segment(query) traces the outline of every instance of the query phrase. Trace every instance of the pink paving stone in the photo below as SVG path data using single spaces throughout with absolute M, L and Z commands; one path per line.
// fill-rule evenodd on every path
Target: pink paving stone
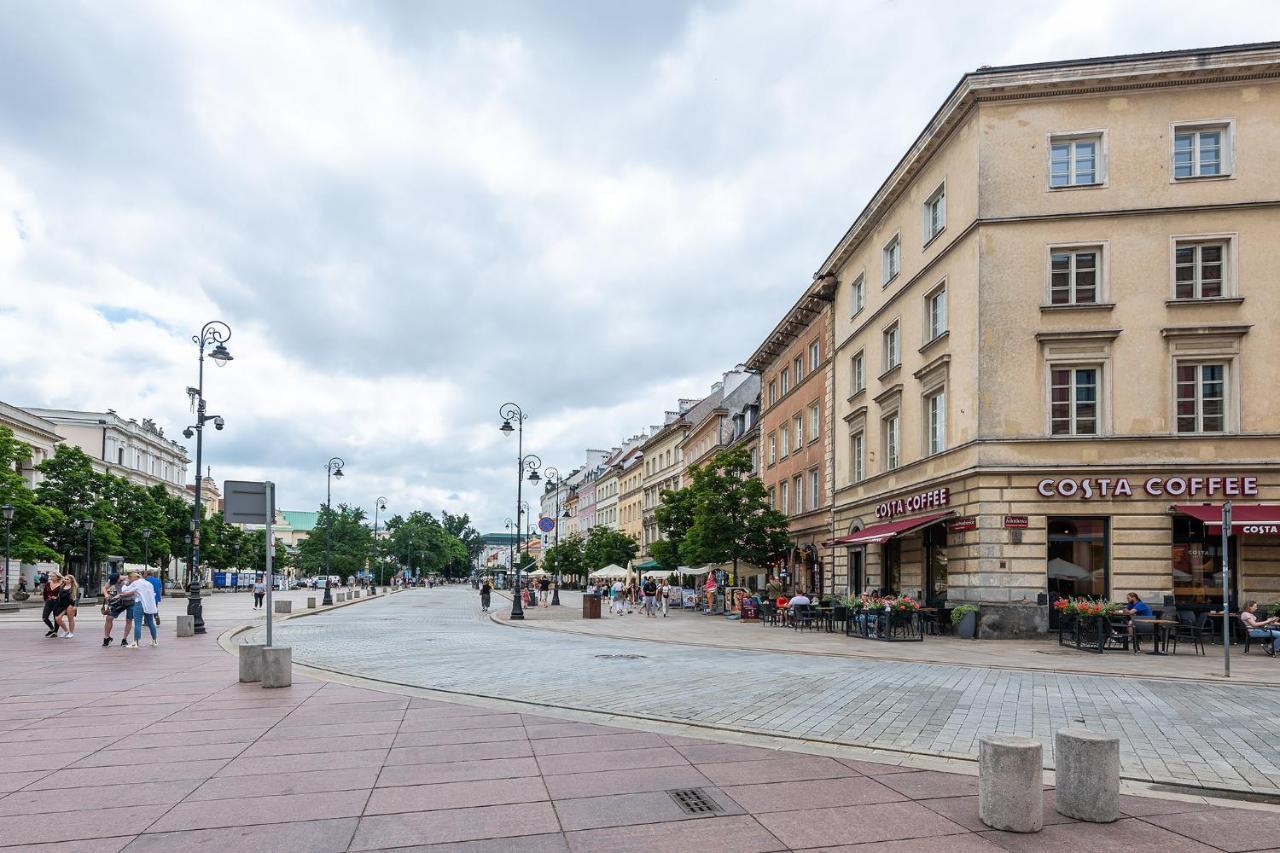
M 977 795 L 956 797 L 925 799 L 917 801 L 922 805 L 956 823 L 974 832 L 988 831 L 990 827 L 983 823 L 979 816 Z M 1048 825 L 1073 822 L 1072 819 L 1058 814 L 1055 807 L 1054 791 L 1045 791 L 1043 801 L 1043 824 Z
M 125 835 L 138 834 L 169 809 L 169 805 L 149 805 L 118 808 L 63 812 L 57 814 L 56 819 L 47 820 L 5 819 L 0 844 L 22 846 L 51 842 L 92 839 L 99 838 L 107 827 L 110 832 Z
M 43 741 L 32 741 L 21 740 L 13 742 L 0 744 L 0 754 L 7 756 L 18 756 L 40 754 L 50 752 L 50 743 Z M 87 752 L 103 748 L 108 748 L 118 739 L 114 737 L 97 737 L 95 738 L 78 738 L 74 741 L 77 748 Z
M 1242 809 L 1213 809 L 1161 815 L 1155 815 L 1143 818 L 1147 822 L 1179 834 L 1233 853 L 1274 847 L 1280 844 L 1280 814 Z
M 381 749 L 332 753 L 324 753 L 278 756 L 268 756 L 249 758 L 243 757 L 232 760 L 216 775 L 225 776 L 256 775 L 266 773 L 291 772 L 307 770 L 340 770 L 359 767 L 380 766 L 387 751 Z
M 513 727 L 401 732 L 396 735 L 394 745 L 398 747 L 423 746 L 505 741 L 515 738 L 523 739 L 527 736 L 521 727 Z
M 431 746 L 397 748 L 390 750 L 385 762 L 389 766 L 408 764 L 425 764 L 472 760 L 528 757 L 533 754 L 529 744 L 521 734 L 519 740 Z
M 721 786 L 843 777 L 860 775 L 856 771 L 830 758 L 822 756 L 798 756 L 792 757 L 721 763 L 701 763 L 696 765 L 711 781 Z
M 723 791 L 752 814 L 799 809 L 832 807 L 901 801 L 908 798 L 872 779 L 860 776 L 844 778 L 773 783 L 728 787 Z
M 519 715 L 513 714 L 424 717 L 415 715 L 423 712 L 408 711 L 399 731 L 432 731 L 478 729 L 521 726 Z
M 1201 803 L 1194 803 L 1172 799 L 1141 796 L 1121 795 L 1120 800 L 1120 810 L 1123 815 L 1137 817 L 1143 817 L 1155 815 L 1172 814 L 1210 809 L 1214 807 Z
M 0 773 L 0 795 L 23 788 L 48 774 L 44 771 L 28 771 L 30 772 Z
M 367 815 L 463 808 L 544 801 L 548 799 L 546 788 L 541 780 L 536 777 L 449 783 L 429 785 L 389 787 L 374 789 L 363 812 Z
M 632 732 L 621 732 L 616 734 L 544 739 L 538 740 L 533 743 L 535 754 L 540 756 L 573 753 L 582 753 L 666 746 L 665 741 L 659 736 L 652 734 Z
M 917 772 L 916 768 L 845 758 L 837 758 L 836 760 L 845 765 L 866 775 L 875 776 L 909 772 Z
M 0 773 L 11 773 L 42 770 L 47 771 L 55 770 L 71 765 L 90 754 L 87 750 L 73 752 L 41 753 L 7 757 L 0 755 Z
M 294 725 L 286 721 L 273 728 L 264 735 L 265 740 L 308 738 L 319 738 L 351 735 L 352 727 L 344 724 L 306 725 Z M 379 722 L 361 725 L 360 731 L 365 734 L 395 734 L 401 726 L 396 722 Z
M 571 774 L 544 777 L 553 799 L 560 799 L 667 790 L 676 788 L 699 787 L 709 784 L 707 778 L 691 766 L 674 766 L 668 767 Z
M 623 828 L 608 828 L 565 833 L 572 853 L 684 853 L 691 850 L 700 853 L 766 853 L 788 849 L 750 816 L 730 816 L 689 821 L 680 821 Z
M 260 737 L 266 729 L 260 727 L 251 727 L 245 729 L 221 730 L 202 732 L 162 733 L 150 733 L 145 729 L 126 737 L 115 740 L 104 748 L 111 751 L 125 749 L 184 746 L 220 743 L 248 743 Z
M 689 761 L 672 747 L 657 747 L 588 753 L 572 753 L 538 756 L 538 762 L 543 774 L 548 775 L 601 771 L 688 765 Z
M 0 798 L 0 817 L 50 815 L 60 811 L 73 811 L 101 808 L 167 804 L 176 803 L 194 790 L 200 783 L 194 780 L 139 783 L 127 785 L 79 789 L 67 795 L 45 791 L 22 791 Z M 0 844 L 4 843 L 5 832 L 0 831 Z
M 381 787 L 495 779 L 532 777 L 540 774 L 534 758 L 483 760 L 383 767 L 376 785 Z
M 406 719 L 419 720 L 433 719 L 438 720 L 482 716 L 503 716 L 512 715 L 519 717 L 519 713 L 458 704 L 440 703 L 433 706 L 424 708 L 410 707 L 405 714 Z
M 911 773 L 885 775 L 879 781 L 913 799 L 940 798 L 973 795 L 978 794 L 978 777 L 934 771 L 918 771 Z
M 367 790 L 348 791 L 252 797 L 185 802 L 174 807 L 151 827 L 150 831 L 159 832 L 278 823 L 359 816 L 367 798 Z
M 389 749 L 394 741 L 395 736 L 391 734 L 370 734 L 331 738 L 295 739 L 260 741 L 249 746 L 242 753 L 244 757 L 301 754 L 336 751 L 368 749 Z
M 43 844 L 23 845 L 20 853 L 117 853 L 128 845 L 136 837 L 131 834 L 126 836 L 58 842 Z M 20 850 L 16 847 L 0 847 L 0 851 L 7 853 Z
M 264 796 L 354 790 L 367 790 L 373 787 L 381 769 L 377 767 L 349 768 L 337 773 L 325 770 L 228 777 L 211 779 L 199 786 L 187 799 L 191 801 L 222 799 L 253 796 Z
M 683 745 L 676 748 L 693 763 L 706 763 L 729 762 L 759 760 L 789 757 L 795 754 L 776 750 L 737 744 L 723 744 L 702 743 L 695 745 Z
M 832 847 L 814 848 L 805 853 L 919 853 L 923 849 L 927 851 L 935 850 L 939 853 L 998 853 L 1002 848 L 976 835 L 951 835 L 939 840 L 937 844 L 914 839 Z
M 781 812 L 759 815 L 755 818 L 777 838 L 796 849 L 893 840 L 933 838 L 967 832 L 964 828 L 915 803 L 909 802 L 890 803 Z M 945 849 L 930 843 L 930 849 Z
M 665 792 L 646 792 L 576 799 L 557 800 L 554 804 L 562 828 L 565 832 L 606 827 L 620 827 L 629 832 L 632 828 L 647 824 L 706 819 L 707 815 L 689 815 Z M 700 790 L 721 805 L 723 815 L 743 814 L 743 809 L 716 789 L 705 787 Z
M 180 762 L 134 766 L 122 763 L 113 767 L 97 768 L 67 769 L 56 771 L 30 784 L 29 789 L 42 790 L 128 784 L 143 782 L 201 779 L 208 778 L 226 765 L 226 759 Z
M 477 840 L 442 844 L 420 845 L 396 848 L 395 853 L 569 853 L 569 848 L 561 833 L 548 833 L 506 838 Z
M 351 846 L 351 850 L 370 850 L 415 844 L 427 844 L 550 833 L 559 831 L 558 822 L 550 803 L 532 803 L 363 817 Z
M 149 833 L 140 836 L 128 847 L 128 853 L 229 853 L 339 853 L 346 850 L 359 822 L 354 817 L 334 820 L 320 820 L 175 832 Z
M 185 746 L 150 747 L 137 747 L 128 751 L 127 755 L 118 751 L 100 751 L 87 756 L 71 765 L 72 768 L 102 767 L 127 763 L 140 765 L 147 764 L 168 763 L 185 760 L 222 759 L 234 757 L 244 751 L 247 744 L 240 742 Z
M 333 711 L 322 708 L 318 708 L 313 711 L 289 713 L 288 720 L 290 724 L 306 725 L 311 724 L 329 724 L 338 723 L 350 726 L 358 726 L 369 723 L 384 722 L 401 722 L 405 711 L 399 710 L 350 711 L 346 710 Z
M 1022 834 L 991 831 L 982 833 L 982 837 L 1007 850 L 1029 853 L 1063 850 L 1078 850 L 1093 853 L 1208 853 L 1217 849 L 1133 818 L 1126 818 L 1110 824 L 1076 823 L 1047 826 L 1038 834 Z
M 588 735 L 607 735 L 623 733 L 623 730 L 588 723 L 570 722 L 552 722 L 531 724 L 528 717 L 525 717 L 525 728 L 527 736 L 532 740 L 537 739 L 581 736 Z

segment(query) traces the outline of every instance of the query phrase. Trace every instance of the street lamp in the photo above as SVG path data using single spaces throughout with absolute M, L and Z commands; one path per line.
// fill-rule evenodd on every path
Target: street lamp
M 554 466 L 549 466 L 545 469 L 547 484 L 555 488 L 554 541 L 554 547 L 558 549 L 560 520 L 560 494 L 563 484 L 560 473 Z M 561 576 L 559 568 L 559 555 L 557 551 L 556 575 L 551 605 L 560 606 L 559 591 L 561 580 Z
M 386 510 L 386 497 L 379 496 L 375 501 L 375 522 L 373 532 L 373 551 L 375 558 L 377 554 L 378 512 Z M 372 561 L 373 563 L 369 569 L 376 586 L 377 577 L 373 573 L 373 566 L 377 563 Z
M 149 570 L 149 541 L 152 531 L 148 528 L 143 528 L 141 532 L 144 545 L 144 567 Z
M 325 553 L 325 583 L 322 604 L 327 605 L 334 604 L 330 588 L 331 564 L 331 539 L 333 515 L 331 505 L 331 482 L 334 477 L 341 479 L 344 475 L 343 470 L 345 463 L 341 458 L 334 456 L 326 464 L 326 513 L 327 517 Z
M 505 526 L 508 533 L 509 548 L 508 575 L 508 583 L 510 583 L 510 577 L 514 570 L 514 554 L 515 534 L 513 530 L 513 522 L 509 517 L 505 519 Z
M 4 590 L 4 599 L 6 603 L 10 601 L 10 558 L 11 536 L 11 525 L 15 510 L 13 504 L 5 503 L 0 508 L 0 513 L 2 513 L 5 527 L 5 567 Z
M 91 559 L 92 536 L 93 520 L 88 518 L 80 520 L 80 525 L 86 532 L 86 547 L 85 570 L 81 582 L 82 589 L 88 589 L 92 588 L 88 582 L 92 579 L 96 580 L 93 573 Z
M 526 456 L 523 452 L 523 422 L 527 417 L 516 403 L 508 402 L 500 407 L 499 413 L 503 420 L 499 430 L 509 436 L 513 431 L 518 433 L 517 464 L 517 489 L 515 535 L 519 536 L 519 513 L 523 504 L 522 493 L 522 485 L 528 470 L 528 481 L 535 484 L 541 480 L 538 471 L 542 464 L 540 458 L 532 454 Z M 513 603 L 509 618 L 513 620 L 524 620 L 524 614 L 520 599 L 520 569 L 516 566 L 516 577 L 513 598 Z M 516 425 L 511 424 L 514 419 Z
M 189 557 L 187 586 L 188 600 L 187 613 L 193 617 L 194 634 L 206 634 L 202 611 L 201 593 L 202 577 L 200 566 L 200 533 L 202 517 L 202 456 L 203 430 L 206 423 L 211 421 L 217 431 L 224 429 L 224 419 L 220 416 L 207 414 L 203 391 L 203 374 L 206 348 L 212 346 L 209 356 L 219 368 L 234 359 L 225 346 L 232 334 L 228 325 L 220 321 L 210 321 L 203 326 L 199 335 L 191 338 L 199 347 L 198 366 L 198 385 L 194 388 L 188 388 L 187 392 L 196 413 L 196 423 L 184 430 L 183 435 L 189 439 L 194 433 L 196 440 L 196 483 L 191 525 L 191 549 Z

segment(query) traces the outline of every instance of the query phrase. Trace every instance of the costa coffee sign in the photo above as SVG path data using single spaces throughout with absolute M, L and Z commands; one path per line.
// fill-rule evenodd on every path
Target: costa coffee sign
M 880 519 L 891 518 L 898 515 L 916 512 L 931 508 L 948 506 L 950 502 L 950 488 L 940 488 L 934 490 L 917 494 L 904 498 L 887 501 L 878 505 L 876 509 L 876 517 Z
M 1063 497 L 1080 499 L 1132 497 L 1137 489 L 1151 497 L 1252 497 L 1258 495 L 1258 480 L 1257 476 L 1162 477 L 1156 476 L 1140 481 L 1132 481 L 1126 477 L 1104 478 L 1046 478 L 1039 481 L 1037 490 L 1042 497 Z

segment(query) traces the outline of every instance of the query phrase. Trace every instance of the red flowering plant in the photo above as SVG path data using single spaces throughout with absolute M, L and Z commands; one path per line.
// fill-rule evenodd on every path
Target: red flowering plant
M 1120 609 L 1119 605 L 1107 600 L 1080 597 L 1069 599 L 1058 599 L 1053 606 L 1060 614 L 1084 617 L 1105 617 L 1113 615 Z
M 884 599 L 885 607 L 896 612 L 913 612 L 919 610 L 920 606 L 919 602 L 910 596 L 902 595 L 903 596 L 891 597 Z

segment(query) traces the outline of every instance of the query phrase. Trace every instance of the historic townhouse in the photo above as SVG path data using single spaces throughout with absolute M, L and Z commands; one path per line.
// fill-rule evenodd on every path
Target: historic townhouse
M 801 301 L 810 319 L 791 313 L 773 349 L 753 356 L 764 382 L 763 475 L 783 507 L 807 509 L 814 471 L 822 483 L 822 454 L 809 450 L 811 406 L 823 403 L 806 348 L 821 337 L 820 305 L 832 295 L 833 414 L 834 534 L 825 553 L 834 560 L 834 590 L 892 590 L 983 606 L 983 634 L 1008 635 L 1046 630 L 1050 598 L 1063 595 L 1173 597 L 1185 607 L 1221 607 L 1219 529 L 1209 523 L 1227 498 L 1247 520 L 1231 536 L 1234 595 L 1273 598 L 1280 592 L 1279 402 L 1271 381 L 1280 357 L 1280 337 L 1265 324 L 1280 316 L 1280 290 L 1273 281 L 1280 225 L 1280 45 L 1269 44 L 995 68 L 966 74 L 828 257 Z
M 656 522 L 655 512 L 660 503 L 661 490 L 676 490 L 682 487 L 684 462 L 681 448 L 690 426 L 684 415 L 702 401 L 691 399 L 680 399 L 677 411 L 666 411 L 663 425 L 652 427 L 650 437 L 641 447 L 644 457 L 644 475 L 642 483 L 642 533 L 640 541 L 640 556 L 649 557 L 649 545 L 662 537 Z
M 623 454 L 617 465 L 618 492 L 617 507 L 619 521 L 618 528 L 637 542 L 641 542 L 643 530 L 643 485 L 645 476 L 644 453 L 638 443 Z

